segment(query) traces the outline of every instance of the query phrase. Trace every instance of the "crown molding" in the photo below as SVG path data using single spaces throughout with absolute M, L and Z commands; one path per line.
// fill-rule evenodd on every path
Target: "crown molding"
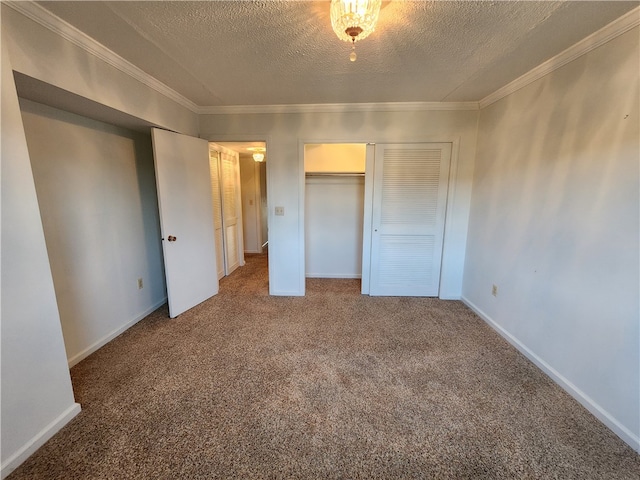
M 95 40 L 34 2 L 16 1 L 2 2 L 30 19 L 34 21 L 117 69 L 195 113 L 199 108 L 196 104 L 126 60 L 113 52 Z
M 444 111 L 479 110 L 509 95 L 626 32 L 640 24 L 640 7 L 636 8 L 589 36 L 477 102 L 404 102 L 325 104 L 263 105 L 199 106 L 171 88 L 164 84 L 36 3 L 19 1 L 8 1 L 3 3 L 110 65 L 186 108 L 196 114 L 262 114 L 285 113 L 324 113 L 363 112 Z
M 200 107 L 197 113 L 214 115 L 219 114 L 262 114 L 285 113 L 333 113 L 356 112 L 385 112 L 422 111 L 479 110 L 479 102 L 389 102 L 385 103 L 354 103 L 332 104 L 302 104 L 280 105 L 237 105 Z
M 402 112 L 432 110 L 478 110 L 478 102 L 417 102 L 371 103 L 322 104 L 288 105 L 238 105 L 201 107 L 115 53 L 86 34 L 50 12 L 39 4 L 32 2 L 9 1 L 4 3 L 8 6 L 115 68 L 135 79 L 159 93 L 197 114 L 210 115 L 217 115 L 240 113 L 298 113 L 321 112 L 369 112 L 376 111 L 383 112 L 398 111 Z
M 562 67 L 579 57 L 586 54 L 595 49 L 621 35 L 640 24 L 640 7 L 637 7 L 570 47 L 504 86 L 479 101 L 479 109 L 484 108 Z
M 123 58 L 84 33 L 58 17 L 35 2 L 7 1 L 5 4 L 15 10 L 96 57 L 179 104 L 197 114 L 219 114 L 284 113 L 339 112 L 405 111 L 446 110 L 479 110 L 478 102 L 407 102 L 373 103 L 328 104 L 265 105 L 199 106 L 193 102 Z

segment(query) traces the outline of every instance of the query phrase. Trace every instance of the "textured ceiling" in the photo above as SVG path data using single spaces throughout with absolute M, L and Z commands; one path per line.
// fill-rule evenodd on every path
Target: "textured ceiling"
M 472 1 L 393 1 L 384 3 L 377 29 L 369 38 L 357 43 L 358 61 L 349 62 L 350 45 L 338 39 L 330 26 L 329 1 L 277 1 L 205 1 L 41 2 L 42 6 L 190 100 L 199 106 L 398 102 L 478 101 L 637 6 L 638 2 Z

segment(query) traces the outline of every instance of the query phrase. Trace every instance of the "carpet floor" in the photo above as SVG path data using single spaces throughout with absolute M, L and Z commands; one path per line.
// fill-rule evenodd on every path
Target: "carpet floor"
M 277 479 L 474 479 L 479 478 L 640 479 L 640 457 L 460 302 L 425 298 L 381 298 L 360 295 L 360 280 L 308 279 L 306 297 L 269 297 L 266 255 L 247 256 L 247 265 L 221 281 L 220 294 L 172 320 L 163 306 L 70 370 L 77 402 L 83 406 L 80 414 L 8 477 L 12 479 Z

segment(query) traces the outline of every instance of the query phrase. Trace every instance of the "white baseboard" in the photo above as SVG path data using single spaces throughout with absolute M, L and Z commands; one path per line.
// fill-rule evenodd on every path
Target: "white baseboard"
M 288 297 L 305 296 L 305 294 L 304 290 L 300 291 L 287 291 L 283 290 L 281 291 L 277 290 L 273 290 L 269 289 L 269 295 L 274 296 L 283 296 Z
M 323 278 L 344 279 L 359 279 L 361 278 L 361 274 L 320 274 L 309 273 L 305 274 L 306 279 L 307 278 Z
M 546 374 L 604 424 L 637 452 L 640 453 L 640 437 L 636 435 L 623 425 L 591 398 L 521 342 L 514 336 L 492 319 L 472 302 L 463 296 L 462 301 L 513 346 L 524 355 Z
M 444 295 L 440 295 L 437 297 L 441 300 L 448 300 L 461 301 L 461 299 L 460 295 L 452 295 L 446 294 Z
M 77 415 L 81 410 L 80 404 L 74 403 L 52 422 L 48 425 L 2 464 L 0 471 L 0 478 L 4 479 L 20 465 L 39 448 L 45 443 L 63 427 Z
M 140 314 L 130 321 L 111 332 L 77 354 L 69 358 L 68 361 L 69 369 L 75 365 L 90 355 L 138 322 L 147 316 L 168 301 L 166 296 L 163 299 Z

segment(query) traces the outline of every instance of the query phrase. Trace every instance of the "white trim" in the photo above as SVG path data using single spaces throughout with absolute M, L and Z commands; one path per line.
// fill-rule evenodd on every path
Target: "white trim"
M 637 7 L 570 47 L 504 86 L 480 100 L 479 105 L 480 109 L 488 106 L 558 69 L 579 57 L 593 50 L 628 31 L 640 24 L 640 7 Z
M 308 142 L 301 138 L 298 138 L 298 214 L 297 222 L 299 253 L 299 267 L 298 276 L 299 288 L 302 295 L 306 295 L 306 239 L 305 224 L 306 218 L 305 214 L 306 194 L 305 155 L 305 145 L 313 142 Z
M 472 310 L 513 346 L 524 355 L 590 412 L 606 426 L 610 429 L 637 452 L 640 453 L 640 437 L 636 435 L 623 425 L 608 412 L 585 393 L 531 350 L 519 340 L 496 322 L 466 297 L 462 296 L 462 302 Z
M 277 290 L 270 290 L 269 295 L 272 296 L 281 296 L 296 297 L 305 296 L 304 292 L 297 291 Z
M 167 297 L 164 297 L 161 301 L 155 304 L 140 314 L 130 321 L 114 330 L 77 354 L 68 359 L 69 369 L 84 359 L 105 345 L 119 335 L 144 318 L 167 302 Z
M 373 216 L 373 181 L 375 173 L 375 143 L 366 143 L 364 194 L 363 229 L 363 241 L 361 267 L 362 276 L 361 287 L 361 294 L 369 295 L 370 291 L 371 261 L 372 218 Z
M 224 153 L 231 156 L 239 155 L 239 152 L 237 152 L 224 146 L 218 144 L 214 141 L 209 141 L 209 152 L 217 152 Z
M 79 403 L 74 403 L 59 416 L 33 437 L 21 448 L 7 459 L 2 465 L 0 471 L 0 478 L 4 479 L 45 443 L 77 415 L 81 411 L 81 407 Z
M 3 3 L 58 35 L 103 61 L 184 107 L 197 114 L 200 107 L 193 102 L 123 58 L 73 26 L 53 14 L 35 2 L 10 1 Z
M 385 103 L 354 103 L 332 104 L 302 104 L 280 105 L 239 105 L 199 107 L 197 113 L 202 114 L 266 114 L 281 113 L 332 113 L 355 112 L 366 112 L 379 111 L 383 112 L 394 111 L 449 111 L 454 110 L 475 111 L 479 110 L 479 102 L 389 102 Z

